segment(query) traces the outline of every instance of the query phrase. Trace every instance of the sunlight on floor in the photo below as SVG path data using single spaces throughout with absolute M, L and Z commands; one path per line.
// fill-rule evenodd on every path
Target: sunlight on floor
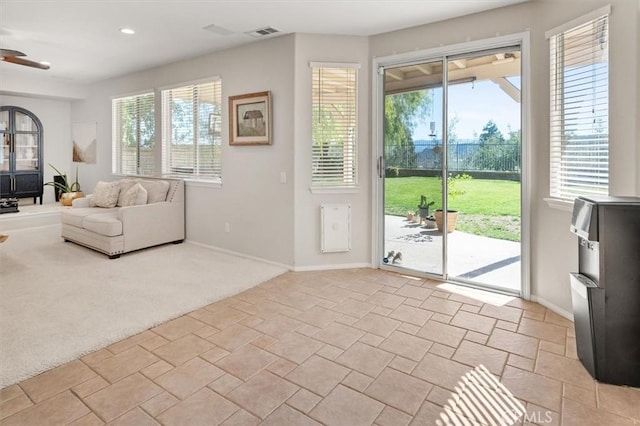
M 440 419 L 436 420 L 437 426 L 448 426 L 469 425 L 478 423 L 492 425 L 511 425 L 523 422 L 522 417 L 540 419 L 544 424 L 545 413 L 535 413 L 527 414 L 525 407 L 521 402 L 514 397 L 512 393 L 493 376 L 485 366 L 481 364 L 462 377 L 440 415 Z
M 474 299 L 478 301 L 496 306 L 503 306 L 516 299 L 518 297 L 505 295 L 457 285 L 448 283 L 443 283 L 436 286 L 440 289 Z

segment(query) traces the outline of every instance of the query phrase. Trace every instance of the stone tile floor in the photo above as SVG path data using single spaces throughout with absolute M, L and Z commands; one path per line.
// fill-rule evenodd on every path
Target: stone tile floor
M 339 271 L 288 273 L 235 296 L 207 306 L 27 380 L 0 390 L 0 425 L 68 424 L 73 425 L 318 425 L 479 425 L 507 424 L 596 425 L 640 425 L 640 389 L 599 384 L 592 379 L 577 359 L 572 323 L 537 304 L 378 270 L 359 269 Z

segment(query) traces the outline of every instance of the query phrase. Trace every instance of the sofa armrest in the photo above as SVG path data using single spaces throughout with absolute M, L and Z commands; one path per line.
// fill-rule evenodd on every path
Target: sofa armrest
M 119 210 L 118 214 L 123 226 L 123 233 L 125 241 L 125 251 L 129 251 L 168 242 L 183 240 L 185 238 L 184 203 L 170 202 L 159 202 L 159 203 L 122 207 Z
M 92 194 L 90 194 L 85 197 L 79 198 L 74 199 L 72 202 L 72 207 L 75 208 L 85 208 L 90 207 L 89 201 L 92 196 Z

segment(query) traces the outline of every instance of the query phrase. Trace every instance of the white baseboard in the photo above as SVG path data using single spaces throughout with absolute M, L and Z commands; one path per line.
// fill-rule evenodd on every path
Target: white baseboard
M 329 270 L 346 269 L 370 268 L 372 267 L 370 263 L 352 263 L 350 264 L 341 264 L 321 265 L 299 266 L 294 266 L 292 270 L 296 272 L 319 271 Z
M 248 259 L 265 263 L 286 269 L 292 271 L 294 267 L 291 266 L 265 259 L 226 249 L 215 246 L 210 245 L 189 240 L 185 240 L 186 242 L 205 248 L 224 253 Z
M 291 271 L 300 272 L 344 269 L 371 268 L 371 263 L 334 264 L 330 265 L 293 266 L 288 265 L 254 256 L 246 255 L 246 254 L 210 245 L 189 240 L 185 240 L 186 242 L 205 248 L 220 252 L 269 264 L 287 269 Z
M 573 316 L 572 312 L 569 312 L 548 301 L 545 299 L 535 295 L 531 295 L 531 301 L 538 303 L 543 306 L 549 309 L 567 319 L 573 322 Z

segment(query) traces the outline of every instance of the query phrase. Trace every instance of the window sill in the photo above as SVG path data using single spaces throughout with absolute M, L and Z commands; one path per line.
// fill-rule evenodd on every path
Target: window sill
M 310 192 L 313 194 L 346 194 L 359 193 L 360 187 L 310 187 Z
M 544 200 L 548 205 L 550 207 L 555 209 L 567 211 L 572 212 L 573 210 L 573 202 L 556 198 L 544 198 Z
M 217 189 L 222 188 L 222 182 L 218 181 L 211 181 L 191 179 L 186 178 L 184 179 L 185 185 L 185 186 L 189 187 L 208 188 L 213 188 Z

